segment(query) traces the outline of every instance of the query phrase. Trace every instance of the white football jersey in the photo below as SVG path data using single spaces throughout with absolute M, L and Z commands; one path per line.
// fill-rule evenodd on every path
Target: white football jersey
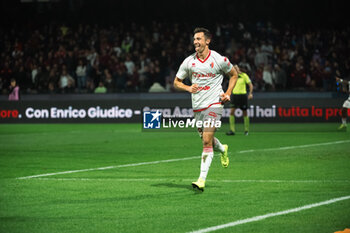
M 216 104 L 220 104 L 221 99 L 220 96 L 223 92 L 221 85 L 225 74 L 231 71 L 233 66 L 230 62 L 228 58 L 222 56 L 218 53 L 210 49 L 208 56 L 203 60 L 199 59 L 196 53 L 193 54 L 186 58 L 181 65 L 176 75 L 176 77 L 182 80 L 188 76 L 193 84 L 198 84 L 199 89 L 197 93 L 192 93 L 192 106 L 194 111 L 201 111 L 206 109 L 212 105 Z

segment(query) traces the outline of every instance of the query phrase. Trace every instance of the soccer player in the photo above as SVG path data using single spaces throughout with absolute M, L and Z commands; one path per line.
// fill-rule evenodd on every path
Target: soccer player
M 243 112 L 244 122 L 245 135 L 247 136 L 249 132 L 249 117 L 247 113 L 248 103 L 248 98 L 249 100 L 253 98 L 253 86 L 251 81 L 248 75 L 244 72 L 244 68 L 239 68 L 238 66 L 234 66 L 234 67 L 237 71 L 238 75 L 238 79 L 235 88 L 233 89 L 231 101 L 231 109 L 229 121 L 230 123 L 230 130 L 225 134 L 230 135 L 235 135 L 235 118 L 234 113 L 236 108 L 240 108 Z M 246 86 L 249 85 L 249 93 L 247 97 L 247 90 Z
M 204 28 L 195 28 L 194 33 L 193 42 L 196 52 L 186 58 L 181 65 L 174 80 L 174 88 L 190 92 L 192 97 L 192 104 L 195 120 L 203 122 L 207 120 L 212 120 L 219 121 L 221 117 L 223 109 L 223 103 L 230 101 L 230 95 L 237 81 L 237 73 L 233 66 L 227 58 L 214 51 L 209 49 L 209 45 L 211 41 L 211 34 L 209 30 Z M 202 139 L 203 149 L 201 159 L 201 166 L 200 175 L 197 181 L 192 183 L 193 187 L 204 192 L 205 182 L 213 157 L 213 150 L 221 152 L 221 163 L 223 167 L 229 166 L 228 150 L 228 146 L 223 144 L 214 136 L 215 132 L 215 127 L 205 127 L 197 129 Z M 227 91 L 224 92 L 221 85 L 225 74 L 229 75 L 230 79 Z M 183 81 L 188 76 L 193 84 L 190 86 L 184 84 Z
M 347 128 L 347 109 L 350 109 L 350 96 L 349 94 L 349 98 L 343 103 L 342 110 L 342 114 L 341 112 L 342 118 L 342 123 L 339 127 L 338 130 L 342 130 Z M 336 76 L 336 80 L 338 83 L 348 85 L 348 90 L 350 94 L 350 83 L 350 82 L 337 77 Z

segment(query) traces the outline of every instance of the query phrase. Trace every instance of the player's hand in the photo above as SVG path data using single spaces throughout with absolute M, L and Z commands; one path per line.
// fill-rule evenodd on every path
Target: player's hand
M 189 87 L 188 92 L 192 93 L 196 93 L 198 90 L 198 84 L 193 84 Z
M 230 95 L 225 93 L 223 93 L 219 96 L 221 96 L 221 102 L 224 103 L 231 101 L 230 100 Z
M 248 100 L 254 99 L 253 98 L 253 94 L 249 94 L 248 96 Z

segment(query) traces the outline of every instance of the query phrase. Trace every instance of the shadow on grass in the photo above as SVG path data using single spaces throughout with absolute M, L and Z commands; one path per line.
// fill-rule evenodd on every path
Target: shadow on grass
M 205 191 L 203 191 L 193 188 L 191 184 L 184 184 L 168 183 L 161 183 L 157 184 L 154 184 L 150 186 L 159 187 L 164 187 L 180 189 L 186 189 L 191 191 L 195 193 L 193 194 L 201 194 Z M 210 187 L 215 187 L 211 185 Z
M 191 185 L 189 183 L 189 185 L 170 183 L 161 183 L 157 184 L 153 184 L 150 186 L 159 187 L 165 187 L 174 188 L 183 189 L 187 189 L 192 191 L 193 190 Z

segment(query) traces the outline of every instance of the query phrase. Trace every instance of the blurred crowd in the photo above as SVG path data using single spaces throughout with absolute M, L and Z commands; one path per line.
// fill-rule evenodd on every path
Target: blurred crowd
M 84 24 L 68 25 L 51 23 L 41 26 L 23 26 L 21 30 L 14 29 L 0 31 L 0 89 L 2 94 L 8 94 L 11 79 L 15 79 L 22 93 L 85 93 L 158 92 L 174 92 L 172 82 L 183 59 L 194 52 L 192 43 L 193 27 L 185 24 L 159 22 L 154 21 L 148 24 L 132 23 L 118 23 L 112 26 Z M 350 28 L 334 29 L 303 29 L 287 25 L 276 27 L 270 22 L 259 22 L 249 23 L 236 22 L 213 25 L 211 29 L 213 36 L 211 48 L 228 57 L 233 64 L 237 64 L 247 72 L 253 83 L 255 91 L 281 91 L 285 90 L 330 91 L 336 90 L 335 75 L 345 78 L 349 77 L 350 65 Z

